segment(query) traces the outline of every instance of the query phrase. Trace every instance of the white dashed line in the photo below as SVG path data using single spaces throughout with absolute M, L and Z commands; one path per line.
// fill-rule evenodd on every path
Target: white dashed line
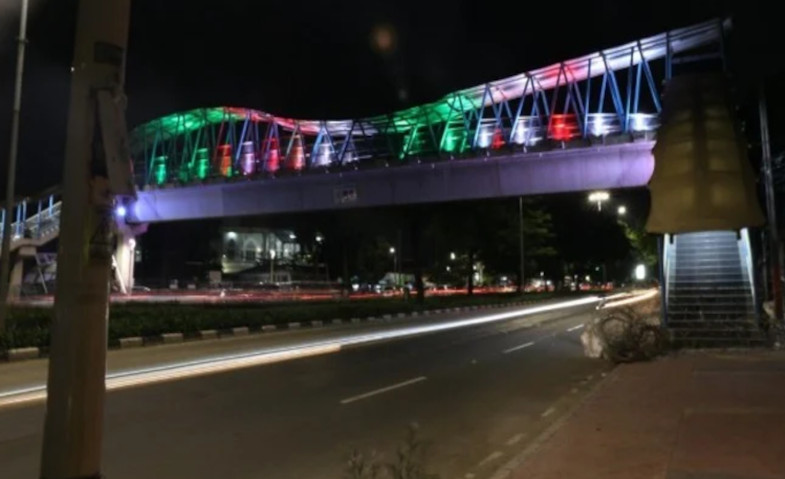
M 506 445 L 511 446 L 512 446 L 519 442 L 519 441 L 526 435 L 521 433 L 522 434 L 517 434 L 509 439 L 510 440 L 506 441 Z
M 529 342 L 503 351 L 504 354 L 506 354 L 522 349 L 532 346 L 536 343 L 533 342 Z
M 428 379 L 424 376 L 418 377 L 389 386 L 375 390 L 366 393 L 341 400 L 340 404 L 344 405 L 383 393 L 414 384 Z
M 553 413 L 555 411 L 555 407 L 551 407 L 541 414 L 541 417 L 545 418 L 546 417 Z
M 576 326 L 567 329 L 567 330 L 565 331 L 570 332 L 581 329 L 584 327 L 584 324 L 581 324 Z
M 482 466 L 495 460 L 499 458 L 503 455 L 503 453 L 499 451 L 494 451 L 481 461 L 478 463 L 478 467 L 482 467 Z

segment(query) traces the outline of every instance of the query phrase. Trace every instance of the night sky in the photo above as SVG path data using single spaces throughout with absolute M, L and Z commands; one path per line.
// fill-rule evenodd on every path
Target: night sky
M 403 0 L 380 2 L 350 0 L 301 2 L 172 0 L 133 0 L 127 71 L 128 117 L 130 126 L 179 110 L 203 106 L 234 105 L 256 108 L 287 116 L 306 118 L 338 118 L 376 114 L 434 99 L 456 89 L 510 75 L 654 33 L 733 13 L 744 54 L 736 57 L 756 67 L 736 70 L 782 74 L 782 38 L 775 42 L 776 16 L 759 10 L 755 0 L 736 4 L 726 1 L 650 1 L 518 2 L 504 6 L 504 2 Z M 28 194 L 60 181 L 76 0 L 31 0 L 32 5 L 23 104 L 22 143 L 17 191 Z M 0 162 L 6 162 L 17 23 L 15 8 L 20 0 L 0 0 Z M 370 42 L 374 31 L 381 27 L 395 32 L 394 51 L 382 54 Z

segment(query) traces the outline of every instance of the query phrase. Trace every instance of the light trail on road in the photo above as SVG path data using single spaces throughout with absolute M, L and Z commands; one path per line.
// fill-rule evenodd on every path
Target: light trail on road
M 389 330 L 370 333 L 351 333 L 329 340 L 305 342 L 294 346 L 281 348 L 265 348 L 240 354 L 210 357 L 198 360 L 174 363 L 156 367 L 130 370 L 108 374 L 106 378 L 106 390 L 111 391 L 117 389 L 146 385 L 210 374 L 318 355 L 338 352 L 344 347 L 360 345 L 386 340 L 403 338 L 418 335 L 484 324 L 592 304 L 600 301 L 599 297 L 592 296 L 583 298 L 510 311 L 424 325 L 406 326 Z M 0 392 L 0 407 L 42 400 L 47 396 L 45 384 L 26 388 Z

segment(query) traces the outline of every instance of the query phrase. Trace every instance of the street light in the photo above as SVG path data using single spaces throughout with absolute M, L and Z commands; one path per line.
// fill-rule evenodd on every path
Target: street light
M 626 215 L 627 211 L 627 210 L 626 206 L 622 205 L 620 206 L 619 206 L 617 210 L 617 214 L 620 216 L 622 216 Z
M 456 254 L 453 252 L 451 252 L 450 255 L 450 260 L 454 261 L 456 258 Z
M 393 271 L 394 277 L 393 277 L 395 285 L 397 286 L 399 284 L 400 280 L 398 273 L 398 267 L 397 256 L 395 247 L 391 247 L 389 248 L 389 252 L 393 257 Z
M 589 194 L 588 200 L 593 203 L 597 203 L 598 211 L 602 211 L 602 202 L 609 200 L 610 194 L 606 191 L 596 191 Z
M 269 253 L 270 257 L 270 283 L 274 285 L 274 279 L 273 281 L 274 275 L 274 260 L 276 255 L 276 251 L 271 249 Z
M 639 264 L 635 267 L 634 274 L 636 280 L 641 281 L 645 279 L 646 277 L 646 269 L 645 265 L 641 264 Z

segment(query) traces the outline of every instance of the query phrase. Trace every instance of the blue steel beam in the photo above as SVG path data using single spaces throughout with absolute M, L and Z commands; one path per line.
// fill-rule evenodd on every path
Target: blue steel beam
M 272 170 L 266 167 L 272 148 L 285 148 L 283 168 L 290 166 L 294 147 L 302 148 L 306 170 L 313 165 L 325 166 L 319 156 L 329 142 L 329 166 L 344 166 L 348 149 L 353 148 L 351 162 L 377 159 L 438 157 L 446 153 L 484 150 L 489 147 L 513 150 L 519 146 L 529 147 L 536 143 L 538 148 L 560 147 L 565 141 L 642 129 L 650 130 L 656 127 L 655 117 L 648 123 L 640 121 L 642 115 L 658 115 L 661 109 L 655 72 L 663 71 L 665 79 L 671 76 L 674 63 L 701 58 L 690 55 L 715 44 L 721 54 L 725 25 L 716 20 L 646 38 L 536 70 L 455 92 L 436 102 L 382 116 L 349 120 L 293 120 L 258 111 L 239 108 L 202 109 L 179 114 L 141 126 L 132 134 L 132 150 L 143 185 L 153 184 L 163 172 L 165 182 L 174 181 L 182 171 L 191 170 L 197 149 L 209 148 L 213 176 L 221 176 L 216 149 L 223 143 L 232 148 L 233 167 L 237 168 L 243 142 L 252 141 L 254 153 L 265 166 L 254 174 L 266 175 Z M 653 100 L 651 111 L 641 111 L 640 91 L 648 88 Z M 604 116 L 606 94 L 610 96 L 617 122 L 606 123 Z M 598 102 L 593 100 L 592 79 L 602 76 Z M 621 91 L 616 75 L 627 73 L 626 91 Z M 651 62 L 661 61 L 666 65 L 660 70 L 652 70 Z M 153 169 L 152 161 L 159 156 L 164 168 Z M 265 135 L 258 135 L 259 123 L 268 123 Z M 511 108 L 510 101 L 518 101 L 517 108 Z M 551 146 L 549 139 L 559 140 Z

